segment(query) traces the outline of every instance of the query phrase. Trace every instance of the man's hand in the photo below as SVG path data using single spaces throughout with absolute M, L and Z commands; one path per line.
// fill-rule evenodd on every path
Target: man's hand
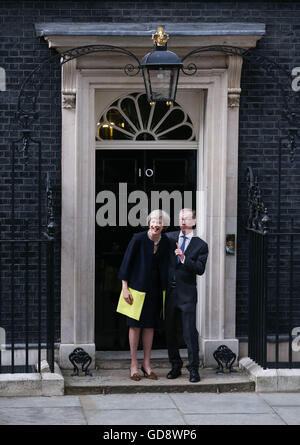
M 174 252 L 176 256 L 178 256 L 182 262 L 184 259 L 184 254 L 181 249 L 178 243 L 176 243 L 177 247 Z

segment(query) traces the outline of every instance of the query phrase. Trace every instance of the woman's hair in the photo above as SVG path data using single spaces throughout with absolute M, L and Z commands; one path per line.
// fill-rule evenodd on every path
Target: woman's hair
M 162 220 L 163 226 L 164 228 L 168 228 L 170 224 L 170 217 L 167 212 L 163 211 L 164 210 L 156 209 L 158 210 L 153 210 L 147 217 L 147 224 L 149 227 L 150 220 L 154 218 L 158 218 L 157 219 L 161 218 Z

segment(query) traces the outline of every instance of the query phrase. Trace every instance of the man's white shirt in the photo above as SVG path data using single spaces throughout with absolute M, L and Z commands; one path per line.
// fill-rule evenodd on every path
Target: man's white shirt
M 185 252 L 191 240 L 194 235 L 193 230 L 190 232 L 186 235 L 185 236 L 181 230 L 178 239 L 178 245 L 181 246 L 183 242 L 183 236 L 187 237 L 186 238 L 185 245 L 183 253 Z M 181 259 L 181 263 L 184 264 L 185 259 L 185 255 L 182 261 Z

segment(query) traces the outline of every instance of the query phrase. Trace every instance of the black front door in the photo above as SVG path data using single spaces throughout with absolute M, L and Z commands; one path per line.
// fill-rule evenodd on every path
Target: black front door
M 119 268 L 128 243 L 134 233 L 147 229 L 147 226 L 131 226 L 130 211 L 144 222 L 146 216 L 151 210 L 151 196 L 152 198 L 152 207 L 159 192 L 165 191 L 178 197 L 178 192 L 183 197 L 183 192 L 191 192 L 185 194 L 185 198 L 191 198 L 192 202 L 183 201 L 186 207 L 195 206 L 196 198 L 196 150 L 96 150 L 96 224 L 95 249 L 96 253 L 95 274 L 95 341 L 97 350 L 129 350 L 128 337 L 128 329 L 126 325 L 125 317 L 117 313 L 116 309 L 121 289 L 121 282 L 117 277 Z M 162 321 L 159 327 L 155 332 L 153 348 L 160 349 L 165 348 L 165 339 Z M 177 209 L 172 198 L 170 212 L 171 220 L 170 231 L 177 229 Z M 144 197 L 148 198 L 145 206 L 138 211 L 133 211 L 140 202 L 135 197 L 144 191 Z M 162 204 L 161 199 L 158 203 L 160 208 Z

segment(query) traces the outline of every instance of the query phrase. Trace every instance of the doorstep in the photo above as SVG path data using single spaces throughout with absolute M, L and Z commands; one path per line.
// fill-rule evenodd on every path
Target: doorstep
M 41 372 L 29 373 L 6 373 L 0 374 L 0 396 L 4 397 L 48 396 L 60 396 L 64 395 L 64 379 L 57 364 L 55 363 L 54 373 L 51 373 L 47 361 L 43 360 L 41 363 Z
M 182 369 L 182 375 L 176 379 L 170 381 L 165 377 L 170 369 L 170 365 L 164 351 L 152 351 L 152 356 L 151 363 L 153 371 L 157 374 L 158 380 L 151 380 L 143 377 L 139 382 L 132 381 L 129 377 L 130 357 L 128 352 L 96 352 L 96 369 L 91 370 L 92 376 L 85 376 L 81 371 L 79 376 L 72 376 L 72 370 L 62 370 L 65 381 L 65 395 L 72 395 L 143 393 L 200 392 L 220 393 L 223 392 L 244 392 L 255 391 L 255 384 L 249 377 L 246 372 L 238 368 L 234 368 L 235 372 L 227 374 L 217 374 L 215 368 L 200 368 L 201 381 L 197 383 L 189 383 L 189 373 L 185 366 Z M 138 355 L 140 366 L 142 358 L 142 351 L 139 351 Z M 182 354 L 184 362 L 186 357 L 185 350 Z
M 239 365 L 240 369 L 246 371 L 252 381 L 255 382 L 255 387 L 257 392 L 300 392 L 300 369 L 264 369 L 253 361 L 250 357 L 245 357 L 239 360 Z

